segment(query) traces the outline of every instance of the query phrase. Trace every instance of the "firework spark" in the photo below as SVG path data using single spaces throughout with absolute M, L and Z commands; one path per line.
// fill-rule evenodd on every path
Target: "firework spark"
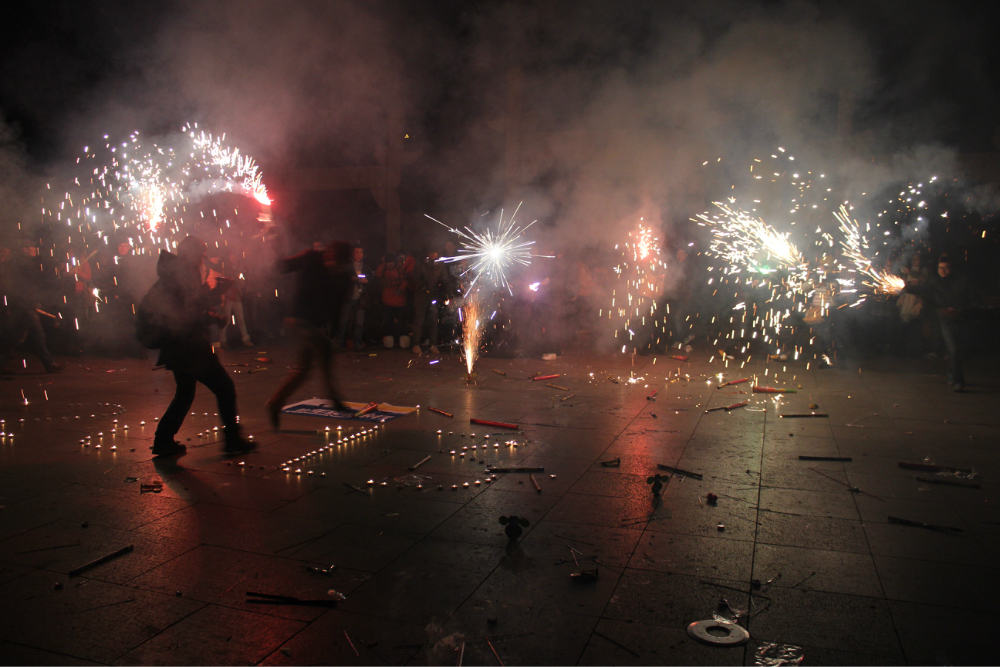
M 733 265 L 743 266 L 752 272 L 765 273 L 771 271 L 762 263 L 772 258 L 788 269 L 792 277 L 799 280 L 804 280 L 808 273 L 807 264 L 798 249 L 788 239 L 788 235 L 779 233 L 759 217 L 752 217 L 741 209 L 733 210 L 729 205 L 719 202 L 712 202 L 723 214 L 719 215 L 698 214 L 697 218 L 708 224 L 714 237 L 711 245 L 712 253 Z
M 481 321 L 483 313 L 478 293 L 465 300 L 465 304 L 460 310 L 460 317 L 462 321 L 463 337 L 463 350 L 468 374 L 471 375 L 480 350 L 480 345 L 485 322 Z
M 868 278 L 862 283 L 881 293 L 890 294 L 898 294 L 906 285 L 901 278 L 880 270 L 874 269 L 865 252 L 869 246 L 868 242 L 863 235 L 857 222 L 851 218 L 846 206 L 842 206 L 834 215 L 839 222 L 843 236 L 841 243 L 845 257 L 855 264 L 857 272 Z
M 549 257 L 534 254 L 530 251 L 535 242 L 520 238 L 537 220 L 522 228 L 514 222 L 521 204 L 519 204 L 513 215 L 505 223 L 501 209 L 497 230 L 488 230 L 481 235 L 467 226 L 462 230 L 451 227 L 425 213 L 426 217 L 442 225 L 461 238 L 461 247 L 457 256 L 441 257 L 436 261 L 450 263 L 470 260 L 470 266 L 462 275 L 470 272 L 475 276 L 469 286 L 467 294 L 471 292 L 480 278 L 484 276 L 498 289 L 506 289 L 513 295 L 506 273 L 507 269 L 515 265 L 529 266 L 532 257 Z

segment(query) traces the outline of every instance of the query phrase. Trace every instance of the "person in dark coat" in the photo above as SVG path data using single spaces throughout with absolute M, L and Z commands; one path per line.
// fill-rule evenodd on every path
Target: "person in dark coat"
M 277 269 L 281 273 L 298 273 L 291 315 L 285 321 L 285 327 L 293 332 L 298 340 L 297 361 L 272 397 L 266 402 L 265 407 L 274 429 L 278 430 L 280 422 L 280 411 L 291 394 L 303 384 L 315 360 L 318 364 L 328 397 L 336 410 L 347 410 L 341 402 L 336 388 L 332 366 L 333 354 L 333 343 L 328 335 L 329 329 L 341 315 L 344 305 L 351 298 L 352 278 L 356 275 L 351 257 L 351 246 L 344 242 L 333 242 L 322 251 L 311 249 L 279 261 Z
M 175 395 L 157 427 L 153 449 L 154 456 L 163 457 L 183 454 L 187 447 L 174 440 L 194 400 L 197 382 L 201 382 L 215 394 L 225 430 L 225 452 L 233 454 L 250 452 L 255 446 L 241 437 L 237 416 L 236 392 L 233 381 L 214 353 L 210 342 L 209 327 L 214 319 L 210 310 L 219 304 L 223 294 L 233 285 L 230 279 L 220 278 L 213 289 L 201 281 L 201 267 L 205 257 L 206 244 L 200 238 L 189 236 L 178 244 L 177 255 L 161 250 L 157 270 L 172 317 L 172 335 L 160 350 L 157 365 L 163 365 L 173 373 L 176 383 Z
M 949 362 L 948 382 L 956 392 L 963 392 L 965 384 L 964 369 L 964 358 L 966 354 L 967 322 L 969 311 L 974 304 L 971 286 L 966 276 L 954 273 L 948 255 L 942 255 L 938 260 L 937 275 L 932 276 L 924 284 L 911 284 L 904 287 L 904 292 L 917 294 L 926 298 L 936 309 Z

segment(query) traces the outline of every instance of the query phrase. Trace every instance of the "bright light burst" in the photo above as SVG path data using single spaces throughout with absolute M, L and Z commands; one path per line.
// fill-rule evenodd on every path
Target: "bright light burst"
M 618 279 L 607 314 L 609 319 L 617 318 L 619 323 L 615 335 L 622 344 L 623 353 L 630 345 L 634 353 L 658 344 L 668 336 L 666 314 L 658 303 L 662 298 L 665 279 L 666 264 L 661 257 L 658 239 L 641 218 L 637 229 L 630 231 L 622 249 L 622 260 L 614 269 Z M 604 309 L 600 309 L 599 316 L 603 316 Z
M 903 279 L 872 267 L 872 263 L 865 253 L 869 246 L 868 241 L 863 235 L 857 222 L 851 218 L 846 206 L 842 206 L 834 215 L 839 222 L 843 237 L 841 241 L 844 256 L 855 265 L 857 272 L 868 278 L 862 282 L 877 292 L 888 294 L 898 294 L 905 286 Z
M 512 290 L 507 279 L 506 270 L 516 264 L 525 266 L 530 265 L 531 257 L 549 257 L 540 255 L 535 255 L 530 251 L 535 242 L 522 239 L 526 230 L 538 221 L 533 221 L 523 228 L 515 223 L 515 218 L 520 207 L 520 203 L 513 215 L 505 222 L 501 208 L 497 230 L 487 229 L 485 233 L 477 233 L 467 226 L 462 230 L 451 227 L 429 215 L 425 216 L 462 238 L 458 256 L 442 257 L 436 261 L 450 263 L 470 260 L 470 266 L 462 275 L 470 272 L 475 276 L 468 287 L 467 295 L 473 289 L 481 277 L 485 276 L 497 289 L 506 289 L 512 295 Z
M 734 210 L 724 203 L 712 202 L 722 213 L 710 216 L 705 213 L 696 216 L 710 227 L 713 237 L 711 249 L 714 254 L 731 264 L 745 267 L 751 272 L 768 273 L 772 270 L 763 263 L 772 259 L 789 270 L 792 278 L 800 281 L 805 279 L 808 273 L 807 264 L 798 249 L 788 239 L 788 234 L 781 234 L 758 217 L 752 217 L 741 209 Z
M 468 374 L 472 374 L 475 362 L 478 358 L 483 330 L 485 324 L 482 320 L 482 304 L 478 292 L 465 299 L 465 304 L 460 310 L 460 317 L 462 322 L 463 338 L 462 346 Z

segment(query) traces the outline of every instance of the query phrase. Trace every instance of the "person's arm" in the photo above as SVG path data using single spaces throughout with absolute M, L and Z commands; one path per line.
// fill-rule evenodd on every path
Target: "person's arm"
M 309 265 L 310 255 L 315 251 L 309 250 L 305 250 L 295 255 L 278 260 L 276 266 L 278 272 L 285 274 L 304 270 Z

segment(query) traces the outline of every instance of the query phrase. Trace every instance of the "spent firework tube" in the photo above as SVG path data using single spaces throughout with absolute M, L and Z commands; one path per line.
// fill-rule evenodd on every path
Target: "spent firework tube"
M 560 374 L 550 374 L 552 375 L 536 376 L 531 379 L 534 381 L 554 379 L 560 377 Z
M 726 382 L 718 386 L 719 389 L 729 386 L 749 382 L 750 378 L 744 378 L 740 379 Z
M 757 393 L 782 394 L 785 393 L 797 393 L 795 389 L 781 388 L 777 388 L 755 385 L 752 392 Z
M 484 420 L 472 418 L 469 423 L 480 425 L 489 426 L 512 429 L 517 429 L 520 427 L 516 424 L 507 423 L 492 421 Z
M 450 418 L 453 417 L 453 414 L 444 411 L 433 407 L 428 406 L 428 409 L 434 412 L 445 416 Z
M 359 417 L 374 411 L 378 408 L 378 402 L 371 402 L 363 408 L 354 414 L 355 418 Z
M 669 358 L 685 362 L 688 361 L 689 357 L 688 356 L 680 355 L 668 355 Z

